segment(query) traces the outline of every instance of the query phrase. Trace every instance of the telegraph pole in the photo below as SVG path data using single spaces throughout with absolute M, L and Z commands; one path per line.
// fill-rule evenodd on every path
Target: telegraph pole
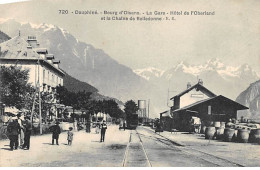
M 150 108 L 149 110 L 150 104 L 150 99 L 148 99 L 148 122 L 149 120 L 149 112 Z
M 39 118 L 40 132 L 41 136 L 42 134 L 42 122 L 41 107 L 41 101 L 40 86 L 40 81 L 39 83 L 40 75 L 40 61 L 38 57 L 38 80 L 37 84 L 38 88 L 39 104 Z

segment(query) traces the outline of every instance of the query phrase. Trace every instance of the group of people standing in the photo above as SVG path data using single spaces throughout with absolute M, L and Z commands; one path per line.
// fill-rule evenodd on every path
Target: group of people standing
M 32 128 L 32 124 L 30 120 L 30 117 L 25 117 L 24 121 L 23 119 L 22 121 L 21 116 L 19 113 L 16 117 L 12 117 L 9 121 L 7 128 L 8 136 L 10 140 L 10 150 L 14 150 L 18 149 L 19 145 L 19 141 L 20 143 L 20 148 L 29 150 L 30 148 L 30 139 Z M 59 136 L 61 132 L 61 129 L 59 125 L 61 123 L 57 122 L 56 121 L 55 125 L 50 127 L 49 129 L 52 133 L 52 145 L 54 145 L 54 141 L 56 141 L 56 145 L 59 145 Z M 105 138 L 105 134 L 107 129 L 107 125 L 105 120 L 103 120 L 102 123 L 97 125 L 96 128 L 96 133 L 99 133 L 99 129 L 100 129 L 101 135 L 100 142 L 104 142 Z M 68 145 L 72 145 L 73 135 L 74 135 L 72 131 L 73 129 L 71 126 L 68 131 L 67 134 Z
M 61 128 L 59 126 L 59 122 L 55 122 L 57 123 L 55 125 L 50 127 L 49 129 L 52 133 L 52 145 L 54 145 L 54 141 L 56 140 L 56 145 L 59 145 L 59 136 L 61 132 Z M 97 130 L 97 128 L 100 129 L 101 131 L 101 135 L 100 142 L 104 142 L 105 138 L 106 128 L 107 130 L 107 125 L 105 120 L 102 120 L 104 121 L 100 124 L 97 124 L 96 127 L 96 133 L 99 133 L 99 130 Z M 69 131 L 67 133 L 67 137 L 68 145 L 72 145 L 73 137 L 74 135 L 72 131 L 74 129 L 71 127 L 69 127 Z M 88 132 L 87 130 L 86 132 Z
M 30 148 L 30 138 L 32 129 L 32 125 L 29 117 L 25 117 L 25 121 L 21 119 L 21 114 L 19 114 L 16 116 L 11 118 L 9 121 L 7 128 L 7 132 L 10 142 L 10 150 L 17 150 L 20 143 L 20 148 L 29 150 Z

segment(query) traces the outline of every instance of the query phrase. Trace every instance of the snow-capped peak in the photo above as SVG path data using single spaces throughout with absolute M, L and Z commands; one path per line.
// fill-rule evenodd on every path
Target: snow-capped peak
M 209 60 L 206 62 L 206 67 L 213 69 L 221 69 L 225 67 L 224 63 L 218 58 L 213 58 Z
M 142 69 L 137 69 L 133 70 L 133 72 L 142 77 L 146 79 L 147 80 L 151 80 L 149 79 L 153 76 L 157 77 L 161 77 L 164 72 L 164 71 L 154 67 L 150 67 Z
M 225 65 L 221 60 L 217 58 L 214 58 L 209 60 L 203 64 L 195 65 L 189 65 L 188 63 L 184 62 L 180 62 L 169 71 L 169 69 L 166 73 L 170 75 L 164 75 L 167 77 L 171 77 L 173 71 L 174 72 L 181 72 L 189 74 L 196 76 L 198 76 L 204 72 L 213 71 L 217 72 L 222 78 L 227 79 L 234 77 L 244 77 L 249 76 L 257 78 L 259 78 L 259 75 L 247 64 L 246 64 L 239 66 L 233 66 Z M 159 69 L 153 67 L 149 67 L 147 68 L 134 70 L 135 73 L 140 76 L 148 80 L 153 76 L 158 77 L 160 77 L 166 72 Z

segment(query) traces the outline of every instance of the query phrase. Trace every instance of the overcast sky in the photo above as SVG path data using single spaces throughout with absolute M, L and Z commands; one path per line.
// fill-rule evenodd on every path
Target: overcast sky
M 81 41 L 91 44 L 95 47 L 102 49 L 113 58 L 119 62 L 134 69 L 152 66 L 164 69 L 170 67 L 183 60 L 191 64 L 200 64 L 211 58 L 220 58 L 230 65 L 237 65 L 245 63 L 249 64 L 256 70 L 260 72 L 260 9 L 260 0 L 220 0 L 216 1 L 212 0 L 173 0 L 141 0 L 80 0 L 47 0 L 43 1 L 39 0 L 30 1 L 0 5 L 0 18 L 13 18 L 19 21 L 37 23 L 35 24 L 46 23 L 53 24 L 62 27 L 68 31 Z M 211 16 L 175 16 L 176 20 L 172 21 L 151 22 L 147 21 L 142 22 L 134 21 L 100 21 L 101 15 L 73 15 L 75 14 L 61 15 L 58 12 L 59 9 L 68 9 L 70 13 L 75 10 L 97 10 L 102 13 L 104 10 L 113 11 L 119 11 L 123 10 L 144 12 L 149 11 L 163 11 L 167 12 L 172 11 L 215 11 L 215 15 Z

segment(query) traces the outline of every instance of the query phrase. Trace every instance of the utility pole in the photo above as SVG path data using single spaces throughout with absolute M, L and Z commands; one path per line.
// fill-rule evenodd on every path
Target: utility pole
M 30 116 L 31 122 L 31 129 L 33 126 L 33 115 L 35 107 L 35 103 L 37 90 L 37 86 L 36 89 L 36 91 L 34 93 L 33 104 L 31 114 L 31 118 Z
M 150 104 L 150 99 L 148 99 L 148 122 L 149 120 L 149 112 L 150 108 L 149 110 Z
M 40 75 L 40 62 L 38 57 L 38 63 L 37 61 L 38 65 L 38 80 L 37 84 L 38 88 L 39 104 L 39 119 L 40 131 L 41 136 L 42 134 L 42 122 L 41 107 L 41 101 L 40 86 L 40 81 L 39 83 Z

